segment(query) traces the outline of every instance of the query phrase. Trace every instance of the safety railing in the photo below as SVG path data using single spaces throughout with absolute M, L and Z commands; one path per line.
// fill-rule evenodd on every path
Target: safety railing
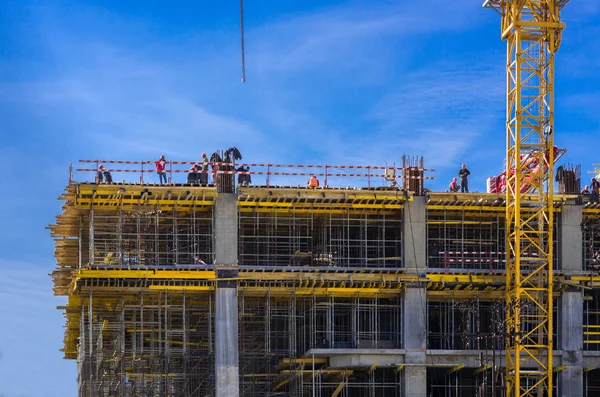
M 434 180 L 433 176 L 425 175 L 425 172 L 435 172 L 435 170 L 421 167 L 405 167 L 366 165 L 318 165 L 296 164 L 258 163 L 197 162 L 187 161 L 166 161 L 164 171 L 168 178 L 167 184 L 186 184 L 189 179 L 176 177 L 180 174 L 208 174 L 212 177 L 213 183 L 217 182 L 217 175 L 237 175 L 241 182 L 251 183 L 251 176 L 265 176 L 265 185 L 268 187 L 273 185 L 273 177 L 311 177 L 324 178 L 322 187 L 329 187 L 331 178 L 365 178 L 369 188 L 373 182 L 379 180 L 385 185 L 397 186 L 399 180 Z M 97 181 L 97 172 L 109 173 L 111 180 L 125 180 L 129 178 L 115 177 L 115 174 L 139 175 L 128 182 L 144 184 L 153 183 L 149 181 L 148 175 L 157 172 L 155 168 L 155 161 L 138 161 L 110 160 L 79 160 L 80 167 L 75 168 L 75 172 L 91 175 L 93 181 Z M 200 166 L 207 164 L 208 170 L 194 170 L 190 169 L 196 164 Z M 75 179 L 71 168 L 70 181 Z M 94 169 L 88 166 L 94 164 Z M 240 178 L 239 176 L 249 176 Z

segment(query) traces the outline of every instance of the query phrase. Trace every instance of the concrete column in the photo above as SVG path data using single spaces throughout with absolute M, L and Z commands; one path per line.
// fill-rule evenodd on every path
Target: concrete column
M 567 367 L 559 372 L 561 388 L 561 395 L 567 397 L 576 397 L 583 396 L 583 359 L 582 355 L 583 345 L 583 294 L 581 290 L 574 288 L 569 288 L 562 294 L 559 309 L 561 314 L 559 334 L 562 351 L 562 364 Z M 583 242 L 581 226 L 582 220 L 582 206 L 568 203 L 562 206 L 561 215 L 561 223 L 558 235 L 559 241 L 561 268 L 565 275 L 581 273 L 583 269 L 583 259 L 582 246 Z
M 237 198 L 235 194 L 220 193 L 216 200 L 214 211 L 214 230 L 213 237 L 215 256 L 215 265 L 229 268 L 238 266 L 238 221 Z
M 216 397 L 239 397 L 239 363 L 238 340 L 238 308 L 237 281 L 225 280 L 237 277 L 238 255 L 238 223 L 237 200 L 235 194 L 226 194 L 220 193 L 216 201 L 214 212 L 214 236 L 215 266 L 217 274 L 217 283 L 215 305 L 215 314 L 216 318 L 215 335 L 216 356 L 215 360 L 216 370 Z
M 217 397 L 239 396 L 239 367 L 238 344 L 238 315 L 237 292 L 237 288 L 228 288 L 218 287 L 216 291 L 216 392 Z
M 427 253 L 426 249 L 427 245 L 426 234 L 427 229 L 426 216 L 426 198 L 423 196 L 415 196 L 412 201 L 407 201 L 404 206 L 403 245 L 404 266 L 409 273 L 414 273 L 425 272 L 427 265 Z
M 403 379 L 404 397 L 426 397 L 427 387 L 427 371 L 424 365 L 426 361 L 427 311 L 426 287 L 421 283 L 416 283 L 407 286 L 404 297 L 403 312 L 403 329 L 405 356 L 405 364 L 418 364 L 404 366 Z M 403 239 L 403 247 L 404 265 L 408 273 L 417 274 L 425 273 L 427 266 L 427 247 L 426 198 L 422 196 L 415 196 L 412 201 L 407 201 L 404 206 Z
M 562 364 L 567 367 L 559 373 L 561 381 L 562 391 L 561 396 L 566 397 L 576 397 L 583 396 L 583 358 L 582 354 L 583 346 L 583 294 L 581 290 L 574 289 L 565 291 L 561 297 L 561 311 L 559 335 L 561 339 L 562 353 Z
M 558 239 L 561 267 L 565 274 L 582 272 L 583 266 L 583 240 L 581 227 L 582 219 L 582 205 L 564 204 L 560 215 L 561 219 L 560 228 L 558 235 Z
M 405 363 L 410 364 L 404 367 L 403 381 L 404 395 L 408 397 L 426 397 L 427 388 L 426 363 L 427 310 L 426 290 L 424 284 L 416 284 L 407 287 L 405 292 L 403 310 L 404 310 L 403 323 L 404 347 L 406 350 L 405 359 Z

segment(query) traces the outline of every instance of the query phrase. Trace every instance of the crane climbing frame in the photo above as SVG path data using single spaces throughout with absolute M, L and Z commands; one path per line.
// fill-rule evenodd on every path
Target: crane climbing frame
M 507 329 L 506 348 L 507 396 L 552 395 L 553 305 L 553 220 L 554 216 L 553 167 L 555 158 L 554 139 L 554 56 L 559 47 L 564 23 L 560 21 L 560 11 L 569 0 L 486 0 L 483 6 L 495 9 L 502 15 L 501 31 L 502 39 L 507 41 L 507 107 L 506 111 L 507 169 L 515 171 L 507 177 L 506 202 L 506 287 Z M 528 168 L 525 158 L 534 152 L 540 167 L 534 175 Z

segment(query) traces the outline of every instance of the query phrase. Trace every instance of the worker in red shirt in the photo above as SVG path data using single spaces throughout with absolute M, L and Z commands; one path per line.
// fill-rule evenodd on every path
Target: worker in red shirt
M 162 185 L 163 181 L 163 177 L 165 185 L 167 182 L 166 171 L 165 173 L 166 160 L 164 155 L 162 155 L 159 160 L 158 159 L 155 163 L 156 170 L 159 176 L 160 182 Z
M 319 186 L 319 182 L 315 175 L 312 175 L 308 182 L 308 187 L 314 189 L 315 189 Z
M 452 181 L 449 186 L 450 193 L 451 192 L 458 192 L 460 188 L 460 187 L 457 182 L 457 177 L 454 177 Z

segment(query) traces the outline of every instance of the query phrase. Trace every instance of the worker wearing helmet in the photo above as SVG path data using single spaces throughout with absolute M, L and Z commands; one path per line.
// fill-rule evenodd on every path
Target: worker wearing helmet
M 98 166 L 96 177 L 96 183 L 100 184 L 101 183 L 103 182 L 103 173 L 105 170 L 103 163 Z
M 308 187 L 314 189 L 315 189 L 319 186 L 319 182 L 315 175 L 312 175 L 308 182 Z
M 112 177 L 109 171 L 106 170 L 103 164 L 100 164 L 98 168 L 97 175 L 97 177 L 98 183 L 102 183 L 103 178 L 103 176 L 106 183 L 112 183 Z

